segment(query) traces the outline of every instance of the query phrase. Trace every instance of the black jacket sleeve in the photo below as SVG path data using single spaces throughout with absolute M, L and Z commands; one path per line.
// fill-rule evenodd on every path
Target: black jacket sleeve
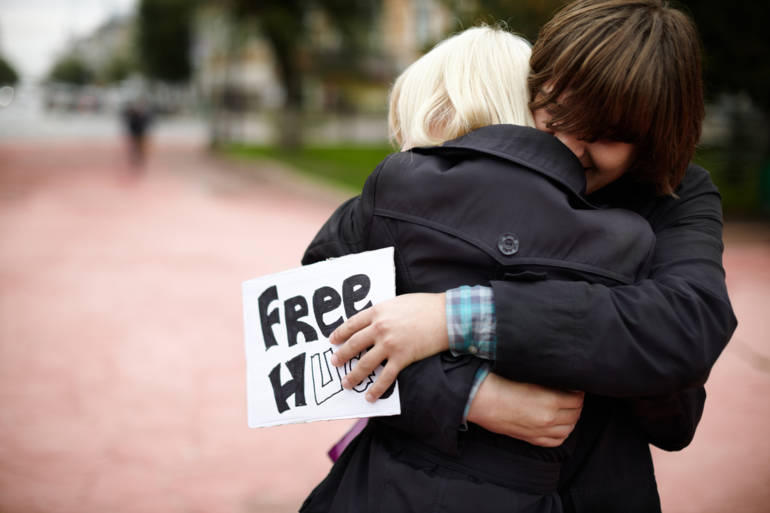
M 483 362 L 470 356 L 454 357 L 448 352 L 413 363 L 400 373 L 398 379 L 402 414 L 398 416 L 383 417 L 380 421 L 411 435 L 442 452 L 457 454 L 459 429 L 476 372 Z M 369 238 L 371 232 L 377 177 L 383 162 L 368 178 L 361 195 L 350 199 L 341 205 L 324 224 L 308 247 L 302 259 L 302 264 L 306 265 L 327 259 L 372 249 Z
M 640 398 L 630 401 L 630 406 L 635 425 L 645 434 L 648 442 L 662 449 L 669 451 L 683 450 L 692 440 L 702 415 L 706 396 L 705 388 L 701 386 L 683 390 L 675 394 L 662 397 Z
M 495 372 L 515 380 L 618 397 L 668 396 L 704 384 L 712 366 L 728 341 L 737 324 L 727 293 L 722 262 L 722 215 L 719 195 L 704 169 L 691 165 L 676 198 L 658 199 L 645 214 L 656 235 L 656 244 L 649 278 L 633 285 L 612 287 L 581 282 L 545 281 L 531 283 L 493 282 L 497 321 L 497 354 Z
M 389 159 L 385 158 L 366 179 L 361 195 L 348 200 L 338 207 L 328 220 L 324 224 L 309 245 L 302 258 L 301 265 L 307 265 L 327 259 L 365 251 L 373 248 L 369 247 L 369 234 L 373 216 L 377 181 L 381 170 Z
M 703 411 L 706 394 L 703 385 L 711 367 L 735 329 L 736 323 L 726 290 L 721 259 L 723 246 L 721 240 L 722 219 L 719 195 L 703 169 L 692 166 L 677 198 L 661 200 L 644 213 L 656 232 L 657 242 L 651 275 L 639 285 L 610 289 L 582 284 L 553 283 L 551 292 L 528 290 L 520 291 L 527 299 L 550 293 L 561 298 L 560 308 L 554 308 L 555 301 L 548 304 L 547 320 L 534 327 L 526 323 L 536 319 L 525 316 L 507 320 L 516 323 L 517 330 L 534 329 L 538 335 L 528 343 L 542 342 L 557 333 L 565 351 L 548 364 L 524 372 L 537 372 L 537 382 L 548 385 L 572 387 L 608 396 L 632 396 L 629 405 L 637 427 L 645 433 L 649 442 L 665 450 L 680 450 L 691 442 Z M 517 363 L 510 360 L 519 346 L 536 362 L 538 350 L 547 351 L 547 345 L 533 350 L 531 345 L 516 346 L 523 340 L 508 338 L 499 347 L 497 372 L 513 379 L 527 380 L 519 374 L 528 357 L 523 355 Z M 524 303 L 531 307 L 530 314 L 543 307 L 525 299 L 506 296 L 504 290 L 511 286 L 496 287 L 496 304 L 501 321 Z M 566 371 L 568 357 L 579 363 Z M 566 297 L 571 294 L 573 304 L 564 309 Z M 659 394 L 641 398 L 644 394 Z

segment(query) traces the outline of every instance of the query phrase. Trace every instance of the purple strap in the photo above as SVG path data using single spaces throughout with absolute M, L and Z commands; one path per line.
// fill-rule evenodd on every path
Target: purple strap
M 362 419 L 358 419 L 356 423 L 342 436 L 338 442 L 334 444 L 328 452 L 330 459 L 335 463 L 344 450 L 350 443 L 364 428 L 368 424 L 368 419 L 364 418 Z

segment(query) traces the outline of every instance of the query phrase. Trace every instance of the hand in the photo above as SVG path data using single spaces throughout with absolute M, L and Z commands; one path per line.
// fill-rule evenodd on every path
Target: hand
M 395 380 L 399 372 L 409 364 L 449 349 L 446 325 L 445 294 L 414 293 L 399 296 L 377 304 L 352 316 L 332 333 L 329 340 L 333 345 L 339 345 L 331 360 L 333 365 L 342 366 L 349 360 L 368 348 L 366 352 L 342 381 L 343 388 L 349 389 L 357 385 L 369 376 L 383 361 L 388 360 L 384 368 L 366 395 L 368 401 L 373 402 L 382 395 Z
M 479 388 L 471 404 L 468 420 L 490 431 L 509 436 L 541 447 L 556 447 L 562 444 L 573 430 L 581 414 L 585 392 L 560 391 L 532 384 L 514 382 L 490 373 Z

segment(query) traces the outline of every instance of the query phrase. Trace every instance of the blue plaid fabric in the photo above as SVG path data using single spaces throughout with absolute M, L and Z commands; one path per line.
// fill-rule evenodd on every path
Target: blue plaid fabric
M 478 370 L 474 378 L 474 382 L 470 391 L 469 395 L 463 414 L 462 419 L 461 430 L 467 430 L 467 417 L 472 403 L 479 388 L 490 372 L 490 364 L 485 362 Z
M 492 288 L 483 286 L 462 286 L 446 291 L 446 307 L 447 329 L 450 349 L 454 355 L 465 354 L 470 354 L 481 358 L 493 360 L 496 355 L 496 337 L 495 333 L 496 321 Z
M 496 321 L 492 288 L 483 286 L 463 286 L 446 291 L 446 308 L 447 328 L 450 350 L 454 355 L 470 354 L 483 359 L 492 360 L 496 357 Z M 467 417 L 472 402 L 480 386 L 490 371 L 490 365 L 486 362 L 477 371 L 466 405 L 463 416 L 461 429 L 467 429 Z

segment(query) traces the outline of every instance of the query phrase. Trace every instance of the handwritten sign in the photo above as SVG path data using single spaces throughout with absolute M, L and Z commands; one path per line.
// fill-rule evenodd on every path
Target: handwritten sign
M 342 367 L 335 367 L 329 362 L 335 348 L 328 341 L 329 335 L 348 318 L 360 311 L 395 295 L 395 276 L 392 247 L 341 257 L 247 281 L 242 284 L 247 372 L 248 421 L 250 427 L 263 427 L 289 423 L 400 414 L 400 403 L 397 385 L 374 404 L 365 400 L 365 393 L 381 370 L 381 366 L 363 382 L 351 390 L 342 389 L 341 380 L 354 366 L 361 354 Z

